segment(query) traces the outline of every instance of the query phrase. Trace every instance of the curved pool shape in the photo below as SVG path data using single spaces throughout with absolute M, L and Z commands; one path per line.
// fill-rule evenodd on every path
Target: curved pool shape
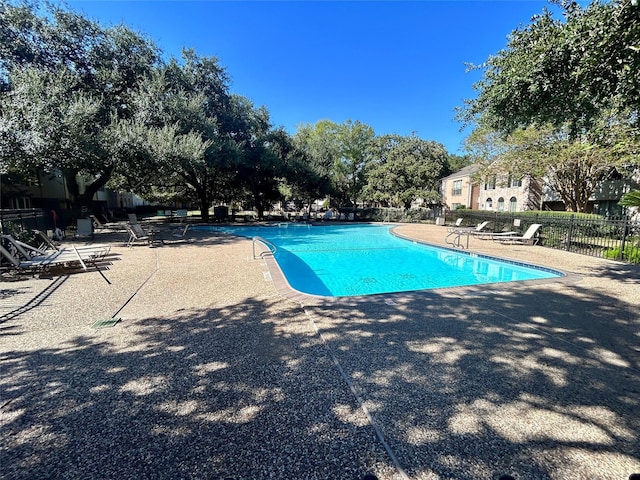
M 390 232 L 391 225 L 342 225 L 318 226 L 295 224 L 280 224 L 272 226 L 207 227 L 212 230 L 250 238 L 259 236 L 276 245 L 277 250 L 274 256 L 291 287 L 303 293 L 314 295 L 343 297 L 475 285 L 500 282 L 508 282 L 559 277 L 563 274 L 554 270 L 503 261 L 488 257 L 426 245 L 397 237 Z

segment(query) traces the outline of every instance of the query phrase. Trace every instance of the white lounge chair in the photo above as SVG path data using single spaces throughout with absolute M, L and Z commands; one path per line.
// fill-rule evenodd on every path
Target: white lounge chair
M 514 243 L 532 245 L 537 245 L 539 238 L 537 234 L 542 225 L 540 224 L 532 224 L 522 236 L 514 235 L 495 235 L 493 239 L 502 243 Z
M 13 255 L 0 244 L 0 255 L 4 256 L 15 269 L 19 271 L 33 273 L 41 273 L 52 268 L 59 267 L 73 269 L 81 268 L 86 271 L 87 269 L 87 263 L 94 265 L 99 270 L 97 264 L 98 258 L 92 255 L 90 256 L 83 254 L 73 247 L 71 251 L 54 251 L 47 255 L 33 257 L 28 260 L 21 260 Z
M 186 224 L 184 227 L 177 229 L 173 230 L 171 234 L 172 238 L 172 239 L 179 240 L 187 240 L 188 231 L 190 227 L 190 224 Z
M 469 229 L 469 233 L 472 235 L 483 234 L 484 232 L 484 228 L 491 222 L 489 221 L 484 221 L 476 226 Z
M 76 232 L 74 238 L 84 237 L 88 237 L 92 239 L 94 238 L 93 221 L 91 218 L 81 218 L 77 220 L 77 225 Z
M 94 231 L 106 231 L 121 232 L 126 231 L 124 224 L 111 222 L 105 223 L 101 222 L 95 215 L 90 215 L 89 217 L 93 222 Z
M 491 222 L 489 221 L 485 221 L 473 227 L 467 227 L 453 226 L 448 228 L 448 233 L 465 233 L 474 234 L 482 232 L 485 227 Z M 456 225 L 460 224 L 462 219 L 458 219 Z
M 2 235 L 1 238 L 11 245 L 18 255 L 18 260 L 20 256 L 26 261 L 49 261 L 56 259 L 57 263 L 80 261 L 92 262 L 102 259 L 110 252 L 110 245 L 98 245 L 74 246 L 61 248 L 54 245 L 55 249 L 44 249 L 41 247 L 34 247 L 18 240 L 9 235 Z
M 137 224 L 131 224 L 126 226 L 127 230 L 129 233 L 129 237 L 126 243 L 127 247 L 131 247 L 137 242 L 146 242 L 150 247 L 157 241 L 156 236 L 158 232 L 154 230 L 144 230 L 141 225 L 136 223 Z

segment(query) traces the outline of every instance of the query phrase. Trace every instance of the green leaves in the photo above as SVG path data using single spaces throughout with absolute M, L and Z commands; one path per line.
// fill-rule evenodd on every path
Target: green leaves
M 446 170 L 447 164 L 447 154 L 443 146 L 437 143 L 420 139 L 415 136 L 402 137 L 395 136 L 383 136 L 376 139 L 377 149 L 374 150 L 373 157 L 377 159 L 370 169 L 367 174 L 367 186 L 364 192 L 367 198 L 391 205 L 399 204 L 408 209 L 413 201 L 422 199 L 431 204 L 440 201 L 439 180 Z
M 620 0 L 605 3 L 593 2 L 584 10 L 567 6 L 565 21 L 556 20 L 548 10 L 535 17 L 531 23 L 512 32 L 506 47 L 485 62 L 483 79 L 475 85 L 479 97 L 468 102 L 466 107 L 460 111 L 459 118 L 467 123 L 476 122 L 481 117 L 487 126 L 506 133 L 535 124 L 540 125 L 548 123 L 557 127 L 567 125 L 572 135 L 578 135 L 612 107 L 637 110 L 640 105 L 639 75 L 640 65 L 640 17 L 627 0 Z
M 619 205 L 630 207 L 640 207 L 640 190 L 633 190 L 623 195 L 623 196 L 619 203 Z

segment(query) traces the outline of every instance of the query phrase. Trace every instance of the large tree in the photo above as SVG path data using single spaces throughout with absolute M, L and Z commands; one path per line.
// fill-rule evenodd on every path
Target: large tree
M 121 145 L 119 152 L 126 156 L 127 151 L 140 153 L 127 172 L 121 172 L 121 177 L 132 191 L 148 197 L 151 191 L 155 197 L 162 193 L 165 197 L 193 201 L 199 204 L 203 220 L 207 222 L 209 209 L 215 199 L 222 196 L 217 191 L 220 184 L 227 180 L 229 168 L 238 151 L 233 136 L 237 132 L 230 126 L 233 116 L 229 113 L 232 103 L 228 89 L 228 78 L 225 70 L 213 57 L 200 57 L 190 50 L 186 50 L 181 61 L 172 58 L 167 64 L 156 69 L 141 82 L 133 95 L 131 123 L 126 126 L 124 135 L 114 141 L 113 146 Z M 227 123 L 223 124 L 220 119 L 224 119 Z
M 532 19 L 530 24 L 516 29 L 510 36 L 506 47 L 488 60 L 482 67 L 484 77 L 474 86 L 478 93 L 477 98 L 467 101 L 458 117 L 476 126 L 468 142 L 476 160 L 484 160 L 493 172 L 531 175 L 541 179 L 563 199 L 567 210 L 581 211 L 598 184 L 615 172 L 625 174 L 638 164 L 638 134 L 640 101 L 640 9 L 628 0 L 617 0 L 609 2 L 593 2 L 583 10 L 576 2 L 562 1 L 564 19 L 556 18 L 547 10 Z
M 0 117 L 11 129 L 3 128 L 0 136 L 2 161 L 17 169 L 59 170 L 63 173 L 76 205 L 88 205 L 96 192 L 104 186 L 118 166 L 110 154 L 108 132 L 131 115 L 130 96 L 138 81 L 152 69 L 159 59 L 158 51 L 154 44 L 124 26 L 103 28 L 75 13 L 50 5 L 42 12 L 31 6 L 15 6 L 4 3 L 0 7 Z M 83 176 L 85 188 L 82 192 L 77 180 Z
M 570 134 L 578 136 L 612 113 L 616 116 L 628 111 L 637 112 L 630 120 L 637 122 L 640 102 L 640 7 L 634 6 L 630 0 L 616 0 L 605 2 L 592 2 L 585 10 L 573 1 L 564 1 L 564 19 L 558 19 L 548 10 L 533 18 L 531 23 L 512 32 L 506 47 L 491 57 L 480 67 L 484 77 L 473 86 L 478 92 L 477 98 L 468 101 L 460 113 L 460 119 L 473 123 L 481 117 L 485 125 L 502 132 L 509 132 L 535 124 L 550 124 L 556 127 L 568 128 Z
M 307 179 L 303 179 L 304 188 L 301 194 L 309 205 L 316 200 L 335 193 L 336 177 L 334 169 L 340 158 L 340 148 L 338 135 L 339 125 L 329 120 L 321 120 L 314 124 L 304 124 L 299 126 L 293 138 L 294 145 L 302 154 L 311 173 Z
M 367 183 L 364 194 L 369 199 L 386 203 L 391 206 L 400 204 L 406 209 L 410 208 L 412 202 L 421 199 L 429 203 L 436 203 L 440 200 L 439 185 L 439 180 L 447 170 L 448 157 L 444 146 L 435 142 L 423 140 L 413 135 L 405 137 L 394 135 L 385 135 L 376 138 L 374 144 L 372 165 L 367 174 Z
M 570 128 L 560 129 L 547 125 L 543 127 L 531 127 L 514 131 L 505 137 L 491 130 L 476 129 L 466 140 L 466 144 L 483 167 L 478 173 L 485 178 L 504 174 L 517 178 L 529 177 L 538 179 L 549 190 L 555 192 L 563 202 L 567 211 L 581 212 L 586 210 L 591 196 L 604 181 L 612 178 L 625 169 L 626 163 L 609 144 L 600 138 L 595 141 L 586 134 L 578 138 L 569 133 Z
M 359 121 L 348 120 L 339 126 L 337 134 L 339 149 L 339 157 L 334 165 L 335 179 L 335 186 L 340 202 L 347 205 L 356 205 L 366 184 L 366 172 L 371 159 L 371 150 L 375 136 L 374 130 L 369 126 Z

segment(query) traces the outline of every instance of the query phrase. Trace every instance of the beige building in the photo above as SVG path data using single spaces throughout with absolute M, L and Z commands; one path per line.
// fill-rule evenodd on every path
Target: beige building
M 479 187 L 478 204 L 480 210 L 504 212 L 514 212 L 530 210 L 537 210 L 541 208 L 541 191 L 539 183 L 529 177 L 520 178 L 516 178 L 509 176 L 496 176 L 484 179 Z
M 541 209 L 541 190 L 540 183 L 527 177 L 521 178 L 514 178 L 507 176 L 492 177 L 480 180 L 475 176 L 481 167 L 477 165 L 470 165 L 446 177 L 441 180 L 442 200 L 448 210 L 454 210 L 461 206 L 469 209 L 504 212 L 511 212 Z
M 478 201 L 479 191 L 479 185 L 474 182 L 474 175 L 479 171 L 479 166 L 472 164 L 442 179 L 441 183 L 442 201 L 448 210 L 454 210 L 461 206 L 471 209 L 479 209 Z

